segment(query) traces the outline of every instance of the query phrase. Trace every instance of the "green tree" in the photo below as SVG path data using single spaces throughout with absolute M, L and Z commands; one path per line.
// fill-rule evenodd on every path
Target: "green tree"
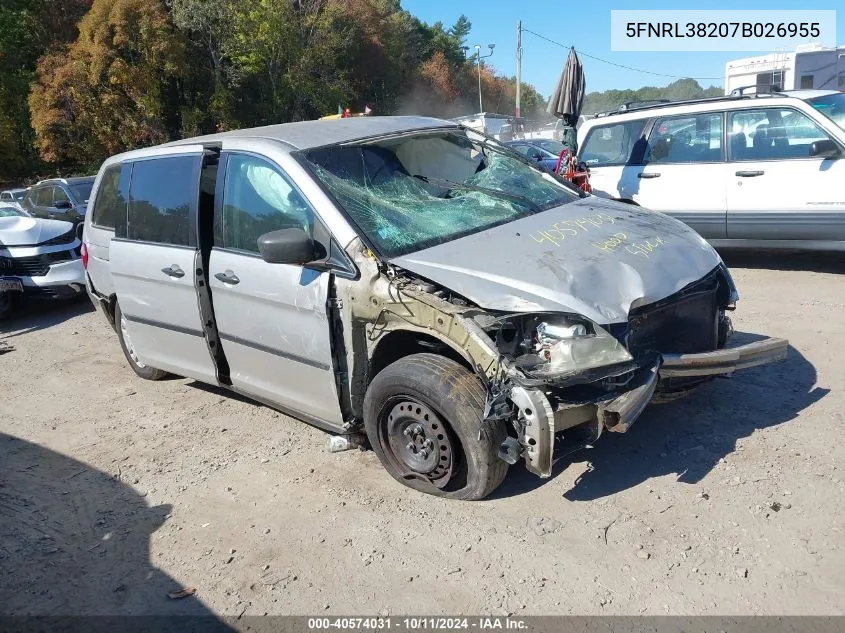
M 233 36 L 233 28 L 232 21 L 234 4 L 233 0 L 169 0 L 170 13 L 173 24 L 185 34 L 193 49 L 190 53 L 190 58 L 196 61 L 191 65 L 190 77 L 195 81 L 195 91 L 206 97 L 201 101 L 206 104 L 211 128 L 219 130 L 228 129 L 237 126 L 232 110 L 232 93 L 227 76 L 230 66 L 229 61 L 226 56 L 226 48 Z M 209 80 L 212 86 L 210 90 L 203 89 Z
M 677 100 L 702 98 L 719 96 L 723 94 L 722 89 L 714 86 L 704 89 L 693 79 L 686 78 L 677 80 L 664 87 L 647 86 L 636 90 L 611 90 L 588 93 L 585 97 L 583 112 L 589 114 L 617 109 L 621 104 L 639 101 L 650 101 L 666 99 L 673 101 Z
M 30 113 L 27 101 L 30 85 L 34 78 L 37 58 L 52 49 L 76 38 L 76 23 L 91 4 L 91 0 L 4 0 L 0 6 L 0 179 L 24 175 L 38 168 L 37 155 L 33 146 L 34 133 L 30 124 Z

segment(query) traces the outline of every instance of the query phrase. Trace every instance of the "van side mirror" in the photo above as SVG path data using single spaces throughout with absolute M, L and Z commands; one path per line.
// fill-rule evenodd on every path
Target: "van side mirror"
M 72 206 L 70 202 L 66 200 L 61 200 L 54 202 L 53 206 L 57 209 L 62 210 L 66 210 L 71 208 Z
M 839 146 L 832 139 L 824 139 L 813 142 L 810 146 L 809 151 L 809 155 L 813 157 L 828 158 L 838 158 L 841 153 Z
M 299 228 L 290 228 L 269 232 L 260 236 L 257 241 L 260 254 L 264 261 L 268 263 L 281 264 L 304 265 L 316 259 L 316 249 L 314 241 L 305 231 Z

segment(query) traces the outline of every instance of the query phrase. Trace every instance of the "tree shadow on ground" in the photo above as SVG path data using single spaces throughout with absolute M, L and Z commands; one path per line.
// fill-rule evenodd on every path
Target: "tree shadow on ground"
M 193 630 L 192 623 L 202 623 L 201 630 L 231 631 L 195 596 L 177 600 L 168 598 L 168 592 L 183 588 L 183 584 L 152 564 L 149 557 L 151 535 L 163 525 L 171 511 L 170 505 L 148 506 L 144 498 L 131 487 L 88 465 L 19 438 L 0 433 L 0 559 L 3 571 L 0 581 L 0 616 L 182 616 L 179 620 L 146 621 L 142 618 L 122 619 L 113 630 Z M 70 627 L 79 630 L 93 630 L 98 620 L 91 618 Z
M 735 451 L 738 440 L 750 436 L 754 431 L 782 424 L 794 419 L 799 413 L 825 396 L 830 390 L 816 387 L 816 369 L 797 349 L 790 347 L 786 361 L 738 372 L 733 377 L 716 379 L 678 400 L 650 406 L 626 434 L 605 432 L 592 448 L 569 455 L 556 463 L 552 477 L 556 477 L 572 463 L 588 463 L 589 468 L 563 496 L 572 501 L 590 501 L 609 496 L 640 484 L 652 478 L 674 474 L 680 482 L 694 484 L 702 480 L 722 458 Z M 492 496 L 500 498 L 527 493 L 551 480 L 540 480 L 520 465 L 512 469 L 505 482 Z M 731 345 L 742 345 L 761 337 L 737 332 Z

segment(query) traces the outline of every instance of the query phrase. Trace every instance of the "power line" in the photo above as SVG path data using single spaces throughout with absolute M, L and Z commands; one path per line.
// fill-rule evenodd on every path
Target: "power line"
M 620 64 L 588 54 L 581 50 L 577 50 L 578 54 L 591 59 L 605 63 L 610 65 L 628 70 L 656 76 L 678 79 L 713 80 L 722 80 L 724 77 L 698 77 L 680 76 L 650 71 Z M 521 31 L 531 34 L 552 44 L 568 49 L 571 47 L 569 46 L 532 31 L 523 27 Z

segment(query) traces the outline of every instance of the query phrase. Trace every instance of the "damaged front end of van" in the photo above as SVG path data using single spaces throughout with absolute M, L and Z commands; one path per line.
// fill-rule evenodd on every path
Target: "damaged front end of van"
M 678 398 L 713 378 L 786 358 L 788 343 L 782 339 L 766 339 L 736 347 L 729 347 L 732 331 L 729 313 L 738 297 L 729 273 L 721 262 L 697 280 L 658 300 L 632 307 L 628 313 L 601 323 L 571 309 L 551 311 L 550 305 L 513 292 L 508 298 L 519 309 L 509 310 L 476 292 L 471 299 L 449 287 L 445 279 L 438 281 L 397 265 L 379 266 L 367 249 L 359 246 L 356 261 L 363 278 L 370 273 L 369 294 L 361 297 L 361 284 L 342 281 L 339 286 L 348 317 L 349 351 L 349 388 L 354 411 L 359 412 L 371 377 L 395 359 L 416 349 L 452 356 L 474 370 L 486 389 L 483 420 L 504 422 L 509 432 L 499 448 L 499 457 L 512 465 L 524 458 L 528 470 L 542 477 L 551 476 L 553 461 L 594 443 L 604 431 L 626 432 L 650 403 Z
M 482 425 L 502 425 L 507 431 L 498 446 L 498 457 L 511 465 L 523 458 L 529 470 L 543 478 L 551 475 L 554 460 L 595 442 L 604 431 L 626 432 L 651 402 L 676 397 L 719 375 L 783 359 L 787 352 L 787 340 L 769 339 L 729 348 L 732 329 L 728 315 L 739 296 L 721 258 L 703 238 L 676 219 L 636 207 L 583 195 L 486 142 L 443 130 L 369 143 L 321 149 L 308 155 L 315 173 L 367 240 L 356 239 L 345 248 L 360 273 L 356 279 L 337 279 L 338 339 L 344 340 L 344 381 L 350 428 L 361 422 L 368 385 L 385 367 L 411 353 L 430 352 L 450 358 L 472 370 L 484 385 L 485 399 L 479 406 Z M 400 480 L 428 477 L 439 489 L 444 486 L 440 470 L 418 471 L 414 465 L 431 463 L 429 439 L 413 425 L 403 428 L 409 441 Z M 399 454 L 405 439 L 395 441 Z

